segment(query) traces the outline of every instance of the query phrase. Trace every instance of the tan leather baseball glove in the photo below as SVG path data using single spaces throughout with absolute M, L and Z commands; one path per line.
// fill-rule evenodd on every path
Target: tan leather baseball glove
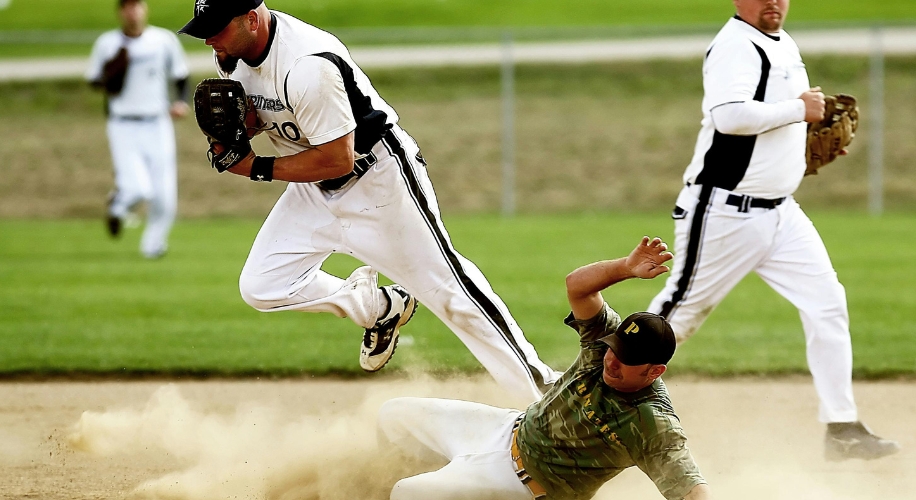
M 815 175 L 820 168 L 830 163 L 843 154 L 855 136 L 858 124 L 859 114 L 856 97 L 845 94 L 838 94 L 834 96 L 825 96 L 825 113 L 822 121 L 808 124 L 806 159 L 807 167 L 805 175 Z

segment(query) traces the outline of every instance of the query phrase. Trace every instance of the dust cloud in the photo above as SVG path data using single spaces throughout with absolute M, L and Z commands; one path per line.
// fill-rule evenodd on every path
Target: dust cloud
M 0 474 L 0 487 L 42 498 L 122 498 L 126 486 L 132 498 L 168 500 L 237 499 L 280 500 L 384 500 L 397 480 L 443 464 L 419 464 L 381 453 L 376 442 L 376 410 L 389 398 L 404 396 L 448 397 L 520 409 L 489 377 L 437 379 L 419 376 L 408 379 L 372 377 L 353 381 L 329 380 L 179 382 L 165 387 L 150 383 L 28 385 L 18 397 L 22 406 L 7 423 L 24 437 L 34 426 L 36 401 L 59 405 L 72 397 L 71 407 L 95 409 L 81 414 L 68 442 L 83 452 L 76 455 L 22 455 L 18 468 L 44 463 L 40 486 L 26 487 Z M 909 479 L 916 468 L 916 440 L 911 427 L 916 418 L 916 385 L 908 381 L 856 384 L 862 418 L 879 434 L 900 441 L 903 449 L 899 455 L 876 461 L 826 462 L 823 457 L 824 426 L 817 421 L 817 400 L 810 379 L 802 377 L 779 379 L 699 380 L 675 377 L 667 382 L 691 450 L 717 499 L 738 498 L 745 500 L 913 500 Z M 634 466 L 601 488 L 594 500 L 662 498 L 650 480 Z M 52 414 L 70 424 L 78 418 L 64 406 Z M 12 386 L 0 396 L 13 397 Z
M 207 411 L 199 408 L 174 384 L 165 385 L 156 390 L 142 409 L 121 409 L 83 413 L 67 440 L 74 449 L 100 456 L 139 456 L 151 453 L 166 454 L 178 463 L 181 470 L 142 483 L 131 494 L 131 499 L 198 500 L 217 498 L 283 500 L 387 499 L 392 486 L 398 479 L 430 469 L 386 450 L 379 450 L 376 435 L 377 409 L 388 399 L 402 395 L 428 396 L 442 393 L 443 382 L 419 375 L 408 381 L 396 382 L 364 395 L 362 399 L 335 410 L 304 415 L 292 415 L 281 406 L 258 402 L 242 402 L 231 412 Z M 468 379 L 462 382 L 449 381 L 449 396 L 481 400 L 495 400 L 503 396 L 493 384 L 480 384 Z

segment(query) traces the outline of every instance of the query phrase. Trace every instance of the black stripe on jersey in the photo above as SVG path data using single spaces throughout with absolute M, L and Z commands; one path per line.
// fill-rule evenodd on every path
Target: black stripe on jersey
M 265 61 L 272 47 L 273 41 L 274 41 L 277 29 L 277 20 L 275 15 L 271 11 L 270 16 L 269 36 L 264 50 L 254 61 L 244 61 L 251 67 L 258 67 Z
M 749 166 L 756 142 L 757 135 L 745 136 L 723 134 L 715 129 L 712 143 L 705 156 L 703 169 L 696 178 L 696 184 L 709 185 L 733 191 L 743 178 Z M 763 49 L 752 42 L 761 58 L 761 76 L 753 100 L 763 102 L 765 95 L 771 64 Z
M 545 382 L 542 375 L 535 367 L 531 366 L 517 342 L 505 318 L 496 305 L 478 286 L 464 270 L 456 252 L 445 235 L 441 225 L 431 207 L 428 199 L 421 186 L 416 174 L 400 141 L 393 131 L 388 130 L 384 136 L 383 143 L 391 154 L 395 157 L 401 166 L 402 175 L 407 183 L 408 191 L 419 209 L 454 275 L 467 295 L 476 305 L 499 333 L 526 370 L 534 383 L 543 393 L 550 387 Z
M 368 154 L 376 143 L 382 138 L 392 125 L 387 122 L 387 114 L 372 107 L 371 98 L 365 95 L 357 85 L 353 70 L 338 54 L 327 52 L 311 54 L 325 59 L 336 65 L 342 76 L 350 105 L 357 125 L 354 138 L 354 150 L 360 154 Z M 286 93 L 286 81 L 283 89 Z
M 696 205 L 693 211 L 693 217 L 688 237 L 688 243 L 685 261 L 681 276 L 678 281 L 678 286 L 669 300 L 663 303 L 660 315 L 668 319 L 673 310 L 684 298 L 692 283 L 699 259 L 699 254 L 712 193 L 714 188 L 709 185 L 703 185 Z

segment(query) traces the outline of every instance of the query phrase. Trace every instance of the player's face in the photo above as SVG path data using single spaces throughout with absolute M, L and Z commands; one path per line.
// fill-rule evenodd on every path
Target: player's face
M 139 1 L 128 1 L 119 9 L 119 15 L 124 32 L 130 35 L 135 35 L 141 33 L 145 27 L 147 22 L 147 6 L 145 2 Z
M 612 349 L 608 349 L 604 358 L 604 364 L 603 379 L 606 384 L 612 388 L 622 392 L 634 392 L 643 388 L 653 383 L 655 379 L 665 371 L 665 365 L 654 365 L 648 364 L 631 366 L 621 363 L 614 353 Z
M 741 18 L 764 32 L 773 33 L 778 32 L 782 27 L 789 9 L 789 0 L 733 0 L 737 13 Z
M 221 32 L 214 36 L 206 39 L 205 43 L 213 48 L 220 63 L 235 61 L 236 62 L 241 58 L 254 59 L 257 55 L 252 55 L 251 53 L 256 45 L 256 33 L 250 29 L 250 25 L 246 16 L 239 16 L 231 21 Z

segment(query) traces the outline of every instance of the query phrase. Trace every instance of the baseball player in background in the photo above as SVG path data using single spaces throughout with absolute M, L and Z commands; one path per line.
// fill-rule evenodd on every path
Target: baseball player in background
M 147 220 L 140 246 L 141 254 L 150 259 L 162 257 L 168 249 L 168 237 L 176 215 L 177 199 L 176 149 L 172 117 L 181 118 L 189 112 L 187 83 L 188 71 L 183 50 L 175 34 L 162 28 L 147 25 L 148 6 L 143 0 L 118 0 L 121 29 L 106 32 L 95 41 L 86 75 L 91 84 L 106 92 L 107 132 L 115 173 L 115 189 L 110 196 L 107 215 L 107 228 L 113 237 L 119 236 L 125 219 L 139 203 L 147 202 Z M 175 84 L 177 99 L 170 101 L 169 82 Z
M 535 400 L 559 375 L 544 364 L 478 268 L 455 250 L 444 227 L 425 162 L 414 139 L 398 126 L 398 114 L 381 98 L 340 41 L 332 35 L 281 12 L 269 10 L 261 0 L 196 0 L 193 17 L 180 32 L 202 39 L 213 48 L 220 76 L 241 82 L 279 157 L 254 156 L 254 152 L 236 155 L 216 142 L 211 149 L 214 160 L 231 172 L 258 181 L 282 180 L 290 183 L 260 229 L 240 276 L 240 290 L 245 302 L 262 312 L 290 310 L 330 313 L 350 319 L 365 329 L 360 352 L 360 366 L 367 371 L 378 371 L 388 362 L 396 347 L 400 328 L 412 317 L 418 299 L 451 328 L 502 387 L 523 398 Z M 321 264 L 334 252 L 352 255 L 370 266 L 357 268 L 346 280 L 321 271 Z M 383 273 L 398 284 L 378 287 L 377 272 Z
M 733 0 L 737 13 L 719 32 L 707 50 L 703 67 L 704 98 L 702 103 L 703 119 L 693 158 L 683 177 L 685 186 L 678 196 L 673 214 L 675 221 L 675 261 L 665 287 L 652 301 L 649 310 L 668 318 L 680 343 L 689 338 L 733 287 L 752 270 L 799 310 L 805 334 L 808 363 L 820 402 L 819 419 L 827 424 L 825 454 L 830 461 L 851 458 L 873 459 L 897 452 L 897 443 L 877 437 L 859 421 L 852 391 L 852 350 L 845 293 L 818 232 L 792 196 L 806 171 L 806 122 L 818 122 L 824 114 L 824 97 L 819 88 L 811 88 L 796 42 L 781 28 L 789 8 L 789 0 Z
M 666 499 L 710 499 L 708 487 L 686 445 L 686 438 L 661 377 L 677 345 L 670 325 L 658 315 L 641 311 L 622 320 L 600 295 L 603 289 L 629 278 L 651 279 L 669 269 L 663 264 L 672 257 L 662 240 L 645 237 L 628 256 L 583 266 L 566 276 L 567 294 L 572 312 L 564 322 L 580 334 L 580 352 L 574 363 L 540 401 L 531 404 L 524 413 L 471 402 L 423 398 L 399 398 L 388 401 L 381 407 L 378 424 L 381 443 L 389 444 L 420 460 L 450 460 L 442 469 L 399 480 L 391 494 L 391 500 L 499 499 L 508 500 L 552 499 L 557 500 L 583 500 L 591 498 L 604 483 L 634 464 L 651 478 Z

